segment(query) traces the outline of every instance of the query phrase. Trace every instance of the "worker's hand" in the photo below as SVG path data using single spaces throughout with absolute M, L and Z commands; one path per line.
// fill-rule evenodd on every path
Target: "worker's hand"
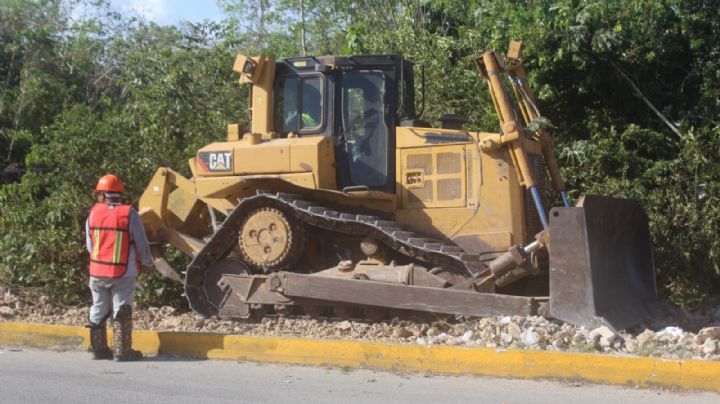
M 141 274 L 149 274 L 152 272 L 153 272 L 154 267 L 152 266 L 148 266 L 142 265 L 141 270 Z

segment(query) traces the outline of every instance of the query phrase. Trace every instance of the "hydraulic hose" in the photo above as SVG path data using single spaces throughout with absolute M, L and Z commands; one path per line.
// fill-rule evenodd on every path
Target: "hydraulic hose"
M 570 207 L 570 205 L 567 193 L 565 190 L 560 191 L 564 207 Z
M 547 216 L 541 201 L 537 186 L 531 186 L 530 189 L 536 208 L 539 217 L 543 226 L 543 229 L 547 229 L 549 225 L 548 222 Z

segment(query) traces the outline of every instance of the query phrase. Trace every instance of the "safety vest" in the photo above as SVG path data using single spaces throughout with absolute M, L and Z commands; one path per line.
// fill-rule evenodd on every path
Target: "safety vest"
M 113 205 L 98 203 L 91 210 L 88 221 L 88 225 L 92 244 L 89 271 L 91 276 L 97 277 L 120 278 L 127 272 L 130 248 L 135 248 L 129 237 L 129 219 L 130 205 Z M 139 258 L 136 251 L 137 270 L 140 266 Z

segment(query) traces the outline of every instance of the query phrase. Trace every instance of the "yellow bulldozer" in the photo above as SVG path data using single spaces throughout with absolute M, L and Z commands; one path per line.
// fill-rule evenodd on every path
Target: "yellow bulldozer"
M 635 201 L 599 196 L 582 196 L 575 206 L 570 206 L 547 129 L 532 125 L 540 116 L 522 64 L 522 43 L 512 42 L 505 58 L 492 50 L 479 55 L 475 62 L 488 87 L 500 122 L 500 132 L 472 132 L 463 129 L 464 116 L 442 115 L 440 128 L 434 128 L 417 117 L 413 63 L 397 55 L 299 57 L 277 60 L 267 56 L 237 56 L 234 67 L 242 83 L 250 84 L 250 123 L 247 128 L 234 124 L 228 126 L 227 140 L 206 145 L 189 162 L 192 177 L 188 179 L 169 168 L 158 169 L 141 198 L 139 208 L 159 269 L 168 277 L 183 283 L 190 307 L 200 315 L 235 319 L 258 317 L 268 314 L 378 318 L 417 313 L 469 316 L 518 315 L 546 315 L 583 326 L 599 319 L 619 329 L 642 322 L 657 297 L 647 217 Z M 179 273 L 169 266 L 161 251 L 169 243 L 192 258 L 186 270 Z M 563 205 L 550 208 L 553 192 Z

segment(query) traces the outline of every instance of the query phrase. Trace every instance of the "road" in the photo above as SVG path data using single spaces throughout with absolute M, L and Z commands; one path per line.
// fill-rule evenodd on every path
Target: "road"
M 499 379 L 469 376 L 431 376 L 419 374 L 399 374 L 377 371 L 340 368 L 326 368 L 160 357 L 133 363 L 117 363 L 110 361 L 91 361 L 85 352 L 60 352 L 0 347 L 0 403 L 97 403 L 101 401 L 120 403 L 298 403 L 403 403 L 554 403 L 569 402 L 596 403 L 719 403 L 720 395 L 706 392 L 679 392 L 561 382 Z

